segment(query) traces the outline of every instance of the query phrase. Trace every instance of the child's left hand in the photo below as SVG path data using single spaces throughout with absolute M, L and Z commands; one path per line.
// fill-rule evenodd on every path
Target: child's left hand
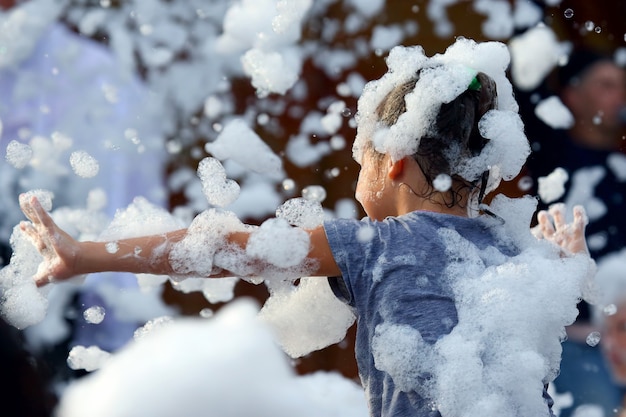
M 583 207 L 578 205 L 573 208 L 574 221 L 569 224 L 565 222 L 565 205 L 560 203 L 550 206 L 549 211 L 543 210 L 537 214 L 538 225 L 531 229 L 534 236 L 540 239 L 545 239 L 556 243 L 566 255 L 571 255 L 580 253 L 589 254 L 585 238 L 585 228 L 588 222 L 587 216 Z

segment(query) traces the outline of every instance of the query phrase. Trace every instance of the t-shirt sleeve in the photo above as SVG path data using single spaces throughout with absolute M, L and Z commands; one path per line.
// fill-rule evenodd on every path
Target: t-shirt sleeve
M 359 261 L 360 257 L 364 259 L 369 251 L 370 242 L 363 242 L 362 239 L 358 239 L 358 235 L 361 228 L 368 226 L 369 222 L 350 219 L 334 219 L 324 223 L 324 227 L 328 242 L 335 261 L 339 267 L 341 272 L 341 277 L 329 277 L 329 283 L 336 296 L 341 300 L 354 307 L 355 297 L 355 285 L 358 285 L 357 279 L 363 276 L 364 261 Z

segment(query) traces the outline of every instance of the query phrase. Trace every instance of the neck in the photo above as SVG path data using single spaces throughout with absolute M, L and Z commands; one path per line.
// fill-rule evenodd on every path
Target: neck
M 450 195 L 439 192 L 435 192 L 427 196 L 422 196 L 414 191 L 410 186 L 405 183 L 400 183 L 398 186 L 400 196 L 398 204 L 398 214 L 400 215 L 415 211 L 427 211 L 453 215 L 464 217 L 468 217 L 467 208 L 468 196 L 466 192 L 459 193 L 460 200 L 450 208 L 446 201 L 450 199 Z

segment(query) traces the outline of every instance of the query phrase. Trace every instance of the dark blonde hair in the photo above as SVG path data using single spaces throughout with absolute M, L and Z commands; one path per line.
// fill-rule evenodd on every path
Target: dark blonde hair
M 449 175 L 453 182 L 444 203 L 450 208 L 460 203 L 462 199 L 461 191 L 468 188 L 472 190 L 478 188 L 482 190 L 479 200 L 482 199 L 488 175 L 487 171 L 478 178 L 463 178 L 453 172 L 453 168 L 470 158 L 479 154 L 488 141 L 479 132 L 478 123 L 484 114 L 497 106 L 497 97 L 495 81 L 480 71 L 466 90 L 450 102 L 441 105 L 436 118 L 433 134 L 415 139 L 420 141 L 417 152 L 412 155 L 417 162 L 427 181 L 427 188 L 421 192 L 423 197 L 432 196 L 436 191 L 433 184 L 434 179 L 440 174 Z M 416 77 L 396 87 L 381 101 L 376 110 L 380 123 L 389 127 L 395 124 L 400 116 L 406 112 L 405 96 L 414 90 L 420 76 L 419 71 Z

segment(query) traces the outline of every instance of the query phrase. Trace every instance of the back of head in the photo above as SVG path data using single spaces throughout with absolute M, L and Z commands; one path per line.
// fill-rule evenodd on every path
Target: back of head
M 440 185 L 450 184 L 449 180 L 434 182 L 439 174 L 450 177 L 456 186 L 463 186 L 488 192 L 495 189 L 502 179 L 510 180 L 519 173 L 530 151 L 511 85 L 505 74 L 511 60 L 506 45 L 498 42 L 477 43 L 468 39 L 460 38 L 442 54 L 426 57 L 421 47 L 394 47 L 387 58 L 388 72 L 379 79 L 367 83 L 359 100 L 356 116 L 357 133 L 353 146 L 353 156 L 360 163 L 365 151 L 371 149 L 389 156 L 393 162 L 406 157 L 415 157 L 433 189 L 441 191 Z M 473 200 L 482 193 L 470 194 Z
M 497 95 L 495 82 L 486 73 L 478 72 L 464 91 L 450 102 L 442 103 L 437 112 L 434 129 L 427 135 L 421 138 L 417 150 L 412 156 L 418 163 L 428 183 L 433 189 L 433 183 L 438 176 L 443 174 L 450 177 L 455 184 L 449 190 L 451 198 L 450 203 L 455 204 L 455 193 L 462 187 L 476 188 L 480 185 L 476 181 L 485 181 L 484 177 L 470 179 L 462 178 L 455 172 L 454 168 L 462 164 L 467 160 L 480 154 L 489 139 L 484 138 L 480 133 L 479 122 L 484 115 L 489 111 L 497 108 Z M 400 116 L 406 112 L 406 96 L 413 91 L 420 76 L 419 71 L 414 78 L 394 88 L 381 102 L 376 110 L 381 124 L 390 127 L 395 124 Z

